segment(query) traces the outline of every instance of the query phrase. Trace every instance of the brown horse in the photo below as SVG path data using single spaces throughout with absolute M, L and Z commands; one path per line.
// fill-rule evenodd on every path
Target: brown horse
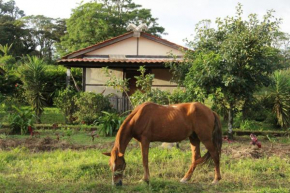
M 165 106 L 147 102 L 140 105 L 128 116 L 122 124 L 117 134 L 114 146 L 110 153 L 102 153 L 110 157 L 109 164 L 113 174 L 112 183 L 116 185 L 122 185 L 123 172 L 126 166 L 124 156 L 126 148 L 130 140 L 134 138 L 140 142 L 142 151 L 144 174 L 143 181 L 149 183 L 149 175 L 148 160 L 149 146 L 150 142 L 158 141 L 165 142 L 179 142 L 189 137 L 192 151 L 192 163 L 189 169 L 185 175 L 181 180 L 181 182 L 187 182 L 191 177 L 193 172 L 198 164 L 203 163 L 212 158 L 215 165 L 215 175 L 213 183 L 217 183 L 221 179 L 220 170 L 220 161 L 222 141 L 222 134 L 220 121 L 218 115 L 206 106 L 200 103 L 187 103 Z M 208 151 L 202 158 L 200 154 L 200 141 L 204 144 Z

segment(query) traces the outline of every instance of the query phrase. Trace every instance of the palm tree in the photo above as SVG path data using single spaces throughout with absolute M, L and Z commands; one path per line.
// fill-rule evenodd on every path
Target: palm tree
M 43 111 L 44 111 L 45 99 L 43 95 L 44 91 L 45 83 L 43 78 L 45 74 L 46 66 L 43 60 L 35 56 L 27 56 L 27 60 L 21 67 L 19 71 L 20 73 L 20 77 L 23 83 L 23 88 L 24 86 L 26 96 L 30 104 L 35 112 L 36 118 L 37 123 L 40 123 L 40 117 Z
M 275 113 L 278 123 L 281 127 L 286 128 L 290 126 L 290 71 L 289 69 L 285 71 L 276 71 L 273 75 L 272 77 L 273 83 L 271 86 L 270 92 L 270 96 L 274 104 L 273 105 L 273 112 Z

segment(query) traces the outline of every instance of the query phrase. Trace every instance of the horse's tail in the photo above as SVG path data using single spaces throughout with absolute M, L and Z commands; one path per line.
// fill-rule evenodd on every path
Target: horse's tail
M 215 119 L 214 128 L 212 135 L 212 141 L 214 145 L 215 146 L 219 157 L 221 156 L 222 140 L 222 132 L 221 123 L 218 115 L 214 112 L 213 111 Z M 207 153 L 202 157 L 196 160 L 196 164 L 203 164 L 209 161 L 211 157 L 211 156 L 208 150 Z
M 215 118 L 215 123 L 213 132 L 212 137 L 213 142 L 214 146 L 218 149 L 217 150 L 219 157 L 221 157 L 222 139 L 222 129 L 220 120 L 218 115 L 214 112 L 213 111 Z

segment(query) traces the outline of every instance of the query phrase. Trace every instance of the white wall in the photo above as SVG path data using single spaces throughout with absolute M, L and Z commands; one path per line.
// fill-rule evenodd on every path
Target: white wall
M 86 68 L 86 84 L 101 84 L 99 85 L 86 85 L 85 91 L 90 91 L 98 93 L 102 93 L 104 90 L 104 94 L 106 95 L 112 93 L 113 93 L 120 97 L 123 96 L 121 95 L 123 94 L 116 90 L 111 87 L 106 87 L 105 85 L 106 83 L 109 79 L 109 77 L 106 77 L 105 74 L 101 68 Z M 123 69 L 109 69 L 109 73 L 110 71 L 114 77 L 115 76 L 122 79 L 123 77 Z
M 181 51 L 177 50 L 174 49 L 159 43 L 153 41 L 143 37 L 140 37 L 139 42 L 139 55 L 167 55 L 171 52 L 175 55 L 183 55 L 183 53 Z
M 137 39 L 133 37 L 116 43 L 94 51 L 88 53 L 85 55 L 136 55 L 137 53 Z

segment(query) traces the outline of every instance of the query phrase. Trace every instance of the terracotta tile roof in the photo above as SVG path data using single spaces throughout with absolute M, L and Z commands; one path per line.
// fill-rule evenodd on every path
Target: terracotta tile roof
M 102 63 L 164 63 L 169 62 L 174 60 L 172 59 L 108 59 L 90 58 L 74 58 L 72 59 L 62 59 L 57 62 L 59 63 L 76 62 L 85 62 Z M 175 61 L 177 62 L 181 62 L 182 60 L 179 59 Z

